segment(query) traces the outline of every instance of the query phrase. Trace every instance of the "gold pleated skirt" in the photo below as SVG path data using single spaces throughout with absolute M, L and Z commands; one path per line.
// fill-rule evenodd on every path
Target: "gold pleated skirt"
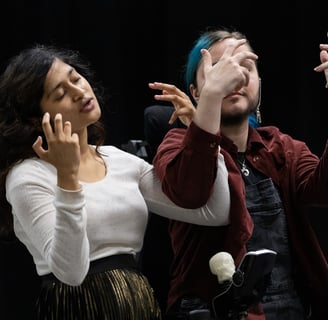
M 123 269 L 116 269 L 112 270 L 88 275 L 82 284 L 78 286 L 70 286 L 58 281 L 48 281 L 43 283 L 37 304 L 37 308 L 38 320 L 158 320 L 162 319 L 160 309 L 153 290 L 145 276 L 137 270 Z

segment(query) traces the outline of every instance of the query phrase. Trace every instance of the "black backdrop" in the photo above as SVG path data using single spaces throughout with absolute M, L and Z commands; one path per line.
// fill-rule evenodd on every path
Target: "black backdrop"
M 143 109 L 148 105 L 154 103 L 152 91 L 146 86 L 149 81 L 168 81 L 183 87 L 181 79 L 182 68 L 188 51 L 201 31 L 208 27 L 223 25 L 235 27 L 247 35 L 259 56 L 259 67 L 263 84 L 263 96 L 262 111 L 264 124 L 275 124 L 288 133 L 307 142 L 314 152 L 321 153 L 326 139 L 326 121 L 324 115 L 328 99 L 328 91 L 324 87 L 324 76 L 316 73 L 312 70 L 319 62 L 319 43 L 327 42 L 328 20 L 328 2 L 324 0 L 300 2 L 288 1 L 226 1 L 204 0 L 195 4 L 189 1 L 140 1 L 96 0 L 91 1 L 61 0 L 52 1 L 48 0 L 10 0 L 2 4 L 2 16 L 0 22 L 1 49 L 0 54 L 0 67 L 4 66 L 8 58 L 19 50 L 36 42 L 53 43 L 80 50 L 92 63 L 98 75 L 111 94 L 107 118 L 108 142 L 118 146 L 130 139 L 143 138 Z
M 328 103 L 328 89 L 326 89 L 324 76 L 313 71 L 314 67 L 319 64 L 319 44 L 328 42 L 327 36 L 328 26 L 328 0 L 312 1 L 248 1 L 242 0 L 226 1 L 204 0 L 199 2 L 185 1 L 155 1 L 145 0 L 141 1 L 97 0 L 89 1 L 79 0 L 29 0 L 8 0 L 1 3 L 0 36 L 1 41 L 0 60 L 1 69 L 5 66 L 8 58 L 22 49 L 35 43 L 52 43 L 79 50 L 88 58 L 111 95 L 106 113 L 107 142 L 119 147 L 130 139 L 143 139 L 143 111 L 145 107 L 154 103 L 153 93 L 146 84 L 151 81 L 171 82 L 183 88 L 181 73 L 188 52 L 199 33 L 207 28 L 223 25 L 235 27 L 247 35 L 259 57 L 259 68 L 262 80 L 262 116 L 264 123 L 277 125 L 285 132 L 305 141 L 314 152 L 320 155 L 324 147 L 327 136 L 326 116 Z M 327 248 L 326 223 L 325 212 L 317 211 L 312 218 L 322 240 Z M 17 270 L 11 270 L 13 280 L 22 266 L 17 262 Z M 1 273 L 2 281 L 6 275 Z

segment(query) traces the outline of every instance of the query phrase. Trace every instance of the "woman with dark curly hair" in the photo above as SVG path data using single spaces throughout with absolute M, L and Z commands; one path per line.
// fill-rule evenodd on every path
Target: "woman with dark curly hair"
M 48 46 L 38 45 L 23 51 L 11 59 L 0 79 L 0 147 L 3 151 L 0 162 L 1 232 L 3 237 L 16 236 L 27 248 L 34 260 L 37 272 L 42 281 L 41 288 L 36 304 L 38 319 L 118 320 L 123 319 L 161 319 L 161 314 L 153 291 L 144 275 L 138 270 L 136 258 L 142 247 L 148 216 L 148 210 L 169 218 L 196 224 L 213 225 L 226 225 L 229 221 L 230 197 L 225 164 L 218 145 L 211 151 L 218 167 L 215 183 L 216 191 L 205 206 L 193 209 L 185 209 L 174 204 L 165 195 L 151 165 L 143 159 L 112 146 L 105 146 L 100 104 L 101 90 L 91 82 L 92 77 L 88 64 L 83 62 L 77 52 Z

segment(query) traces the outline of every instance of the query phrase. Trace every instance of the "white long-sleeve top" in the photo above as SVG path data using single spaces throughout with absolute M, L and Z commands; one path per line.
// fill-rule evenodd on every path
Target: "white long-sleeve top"
M 227 172 L 222 154 L 218 158 L 218 172 L 213 194 L 205 207 L 197 209 L 186 209 L 178 207 L 161 191 L 161 184 L 153 169 L 153 166 L 142 159 L 112 146 L 104 146 L 99 148 L 107 168 L 106 176 L 99 181 L 90 183 L 81 182 L 82 188 L 77 191 L 69 191 L 57 187 L 57 170 L 50 164 L 37 158 L 28 159 L 16 165 L 9 173 L 6 180 L 6 190 L 7 198 L 12 207 L 14 222 L 14 230 L 17 236 L 26 246 L 33 257 L 39 275 L 44 275 L 52 272 L 59 280 L 71 285 L 79 285 L 87 274 L 90 261 L 120 253 L 130 253 L 135 254 L 141 250 L 148 217 L 148 210 L 168 218 L 203 225 L 225 225 L 229 223 L 230 196 L 228 184 Z

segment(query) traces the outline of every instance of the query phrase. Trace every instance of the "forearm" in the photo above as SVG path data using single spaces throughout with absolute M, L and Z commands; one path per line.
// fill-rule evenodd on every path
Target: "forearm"
M 159 147 L 153 162 L 156 171 L 162 182 L 163 190 L 172 201 L 181 206 L 189 208 L 196 208 L 204 205 L 210 197 L 217 172 L 217 163 L 218 148 L 220 137 L 206 132 L 199 128 L 192 122 L 188 129 L 174 129 L 169 132 L 165 139 Z

